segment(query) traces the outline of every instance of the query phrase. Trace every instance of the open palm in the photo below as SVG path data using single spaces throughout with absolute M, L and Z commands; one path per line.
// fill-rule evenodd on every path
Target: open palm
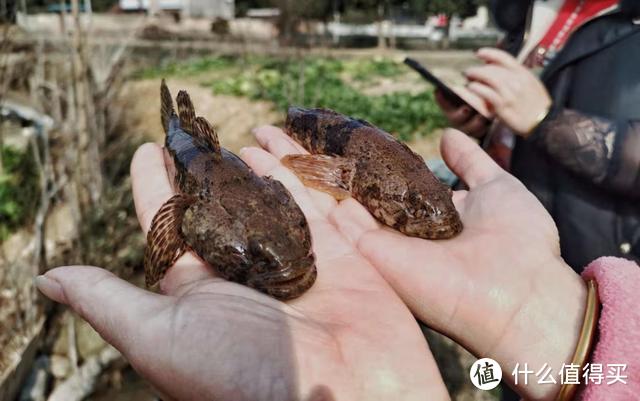
M 475 143 L 460 132 L 450 130 L 443 138 L 442 151 L 445 162 L 469 185 L 470 191 L 454 192 L 454 202 L 464 224 L 463 232 L 455 238 L 443 241 L 431 241 L 408 237 L 380 225 L 359 203 L 352 199 L 333 204 L 329 212 L 329 219 L 378 270 L 416 315 L 431 327 L 457 340 L 476 355 L 496 359 L 508 373 L 518 363 L 540 368 L 547 362 L 557 372 L 563 363 L 570 361 L 581 322 L 586 291 L 581 280 L 560 258 L 558 234 L 552 219 L 533 195 L 516 179 L 497 166 Z M 305 151 L 278 129 L 267 127 L 257 133 L 258 140 L 269 151 L 279 157 Z M 551 399 L 558 388 L 532 385 L 519 390 L 530 399 Z M 507 373 L 505 379 L 513 379 Z
M 318 277 L 314 286 L 300 298 L 285 304 L 246 287 L 217 278 L 211 269 L 190 253 L 182 257 L 161 282 L 161 296 L 138 288 L 97 267 L 65 267 L 52 270 L 38 284 L 45 294 L 74 308 L 108 341 L 121 351 L 138 371 L 169 399 L 192 400 L 390 400 L 444 400 L 449 398 L 427 345 L 410 311 L 377 271 L 328 220 L 330 200 L 307 189 L 269 153 L 252 147 L 241 154 L 243 158 L 259 175 L 270 175 L 284 183 L 294 196 L 309 221 L 317 259 Z M 160 146 L 144 144 L 132 161 L 132 175 L 136 208 L 141 225 L 146 232 L 155 213 L 172 194 Z

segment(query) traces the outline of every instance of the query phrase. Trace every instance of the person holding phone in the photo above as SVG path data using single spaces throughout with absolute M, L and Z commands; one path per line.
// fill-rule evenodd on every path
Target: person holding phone
M 480 49 L 476 55 L 485 64 L 465 70 L 468 90 L 482 99 L 495 117 L 493 125 L 467 105 L 455 107 L 440 93 L 435 97 L 454 126 L 471 136 L 485 139 L 487 150 L 504 167 L 508 169 L 532 191 L 551 214 L 559 230 L 563 258 L 578 272 L 591 260 L 604 255 L 618 256 L 638 261 L 640 255 L 640 86 L 640 2 L 625 0 L 542 0 L 520 2 L 493 0 L 491 6 L 497 25 L 507 32 L 503 49 Z

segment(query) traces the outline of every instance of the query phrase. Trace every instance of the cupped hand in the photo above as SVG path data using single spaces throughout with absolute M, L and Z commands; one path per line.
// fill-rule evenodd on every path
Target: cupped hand
M 490 110 L 496 114 L 500 119 L 504 123 L 516 133 L 524 136 L 531 132 L 549 110 L 551 103 L 551 98 L 542 82 L 531 71 L 521 64 L 511 55 L 501 50 L 493 48 L 484 48 L 477 51 L 477 56 L 487 64 L 466 69 L 465 74 L 469 81 L 467 89 L 483 99 L 489 106 Z
M 554 223 L 541 204 L 520 182 L 500 168 L 470 139 L 458 131 L 450 130 L 444 135 L 441 147 L 444 159 L 450 168 L 467 183 L 470 190 L 454 192 L 454 202 L 464 224 L 463 232 L 451 240 L 431 241 L 408 237 L 382 226 L 355 200 L 349 199 L 336 204 L 329 212 L 329 219 L 378 270 L 417 316 L 431 327 L 455 339 L 479 357 L 491 357 L 502 365 L 505 380 L 514 380 L 510 373 L 518 362 L 538 371 L 546 363 L 558 374 L 563 363 L 569 363 L 576 344 L 585 306 L 586 290 L 582 280 L 560 259 L 558 235 Z M 287 153 L 300 152 L 281 131 L 271 130 L 259 132 L 258 139 L 269 151 L 280 157 Z M 528 400 L 551 400 L 558 391 L 557 386 L 536 385 L 530 380 L 528 386 L 517 388 Z
M 136 287 L 99 268 L 83 266 L 57 268 L 37 279 L 38 286 L 47 296 L 74 309 L 129 360 L 133 367 L 169 399 L 184 400 L 425 400 L 445 400 L 449 398 L 432 356 L 412 314 L 381 276 L 327 219 L 333 201 L 320 194 L 309 191 L 269 153 L 257 148 L 242 151 L 242 158 L 260 175 L 270 175 L 286 184 L 305 214 L 311 227 L 319 277 L 314 286 L 300 298 L 284 304 L 246 287 L 217 278 L 210 268 L 190 253 L 184 256 L 170 270 L 161 283 L 162 294 L 155 294 Z M 149 144 L 140 148 L 134 158 L 131 169 L 136 209 L 142 228 L 146 232 L 155 213 L 172 194 L 160 146 Z

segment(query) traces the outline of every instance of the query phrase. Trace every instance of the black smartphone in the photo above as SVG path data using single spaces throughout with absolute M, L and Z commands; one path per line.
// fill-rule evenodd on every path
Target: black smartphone
M 417 61 L 407 57 L 404 61 L 405 64 L 420 74 L 424 79 L 433 84 L 436 88 L 440 90 L 443 95 L 449 103 L 456 107 L 466 105 L 477 112 L 476 109 L 463 99 L 448 86 Z

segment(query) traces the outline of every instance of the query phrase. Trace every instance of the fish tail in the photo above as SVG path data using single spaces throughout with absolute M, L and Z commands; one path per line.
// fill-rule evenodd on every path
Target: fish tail
M 363 121 L 348 118 L 331 110 L 323 109 L 307 109 L 296 107 L 289 107 L 285 128 L 286 133 L 308 150 L 312 154 L 343 155 L 346 146 L 351 137 L 353 131 L 363 125 Z
M 309 110 L 303 108 L 291 106 L 288 110 L 285 126 L 285 132 L 311 153 L 321 153 L 321 137 L 323 133 L 319 131 L 318 123 L 319 123 L 317 114 L 313 113 Z

